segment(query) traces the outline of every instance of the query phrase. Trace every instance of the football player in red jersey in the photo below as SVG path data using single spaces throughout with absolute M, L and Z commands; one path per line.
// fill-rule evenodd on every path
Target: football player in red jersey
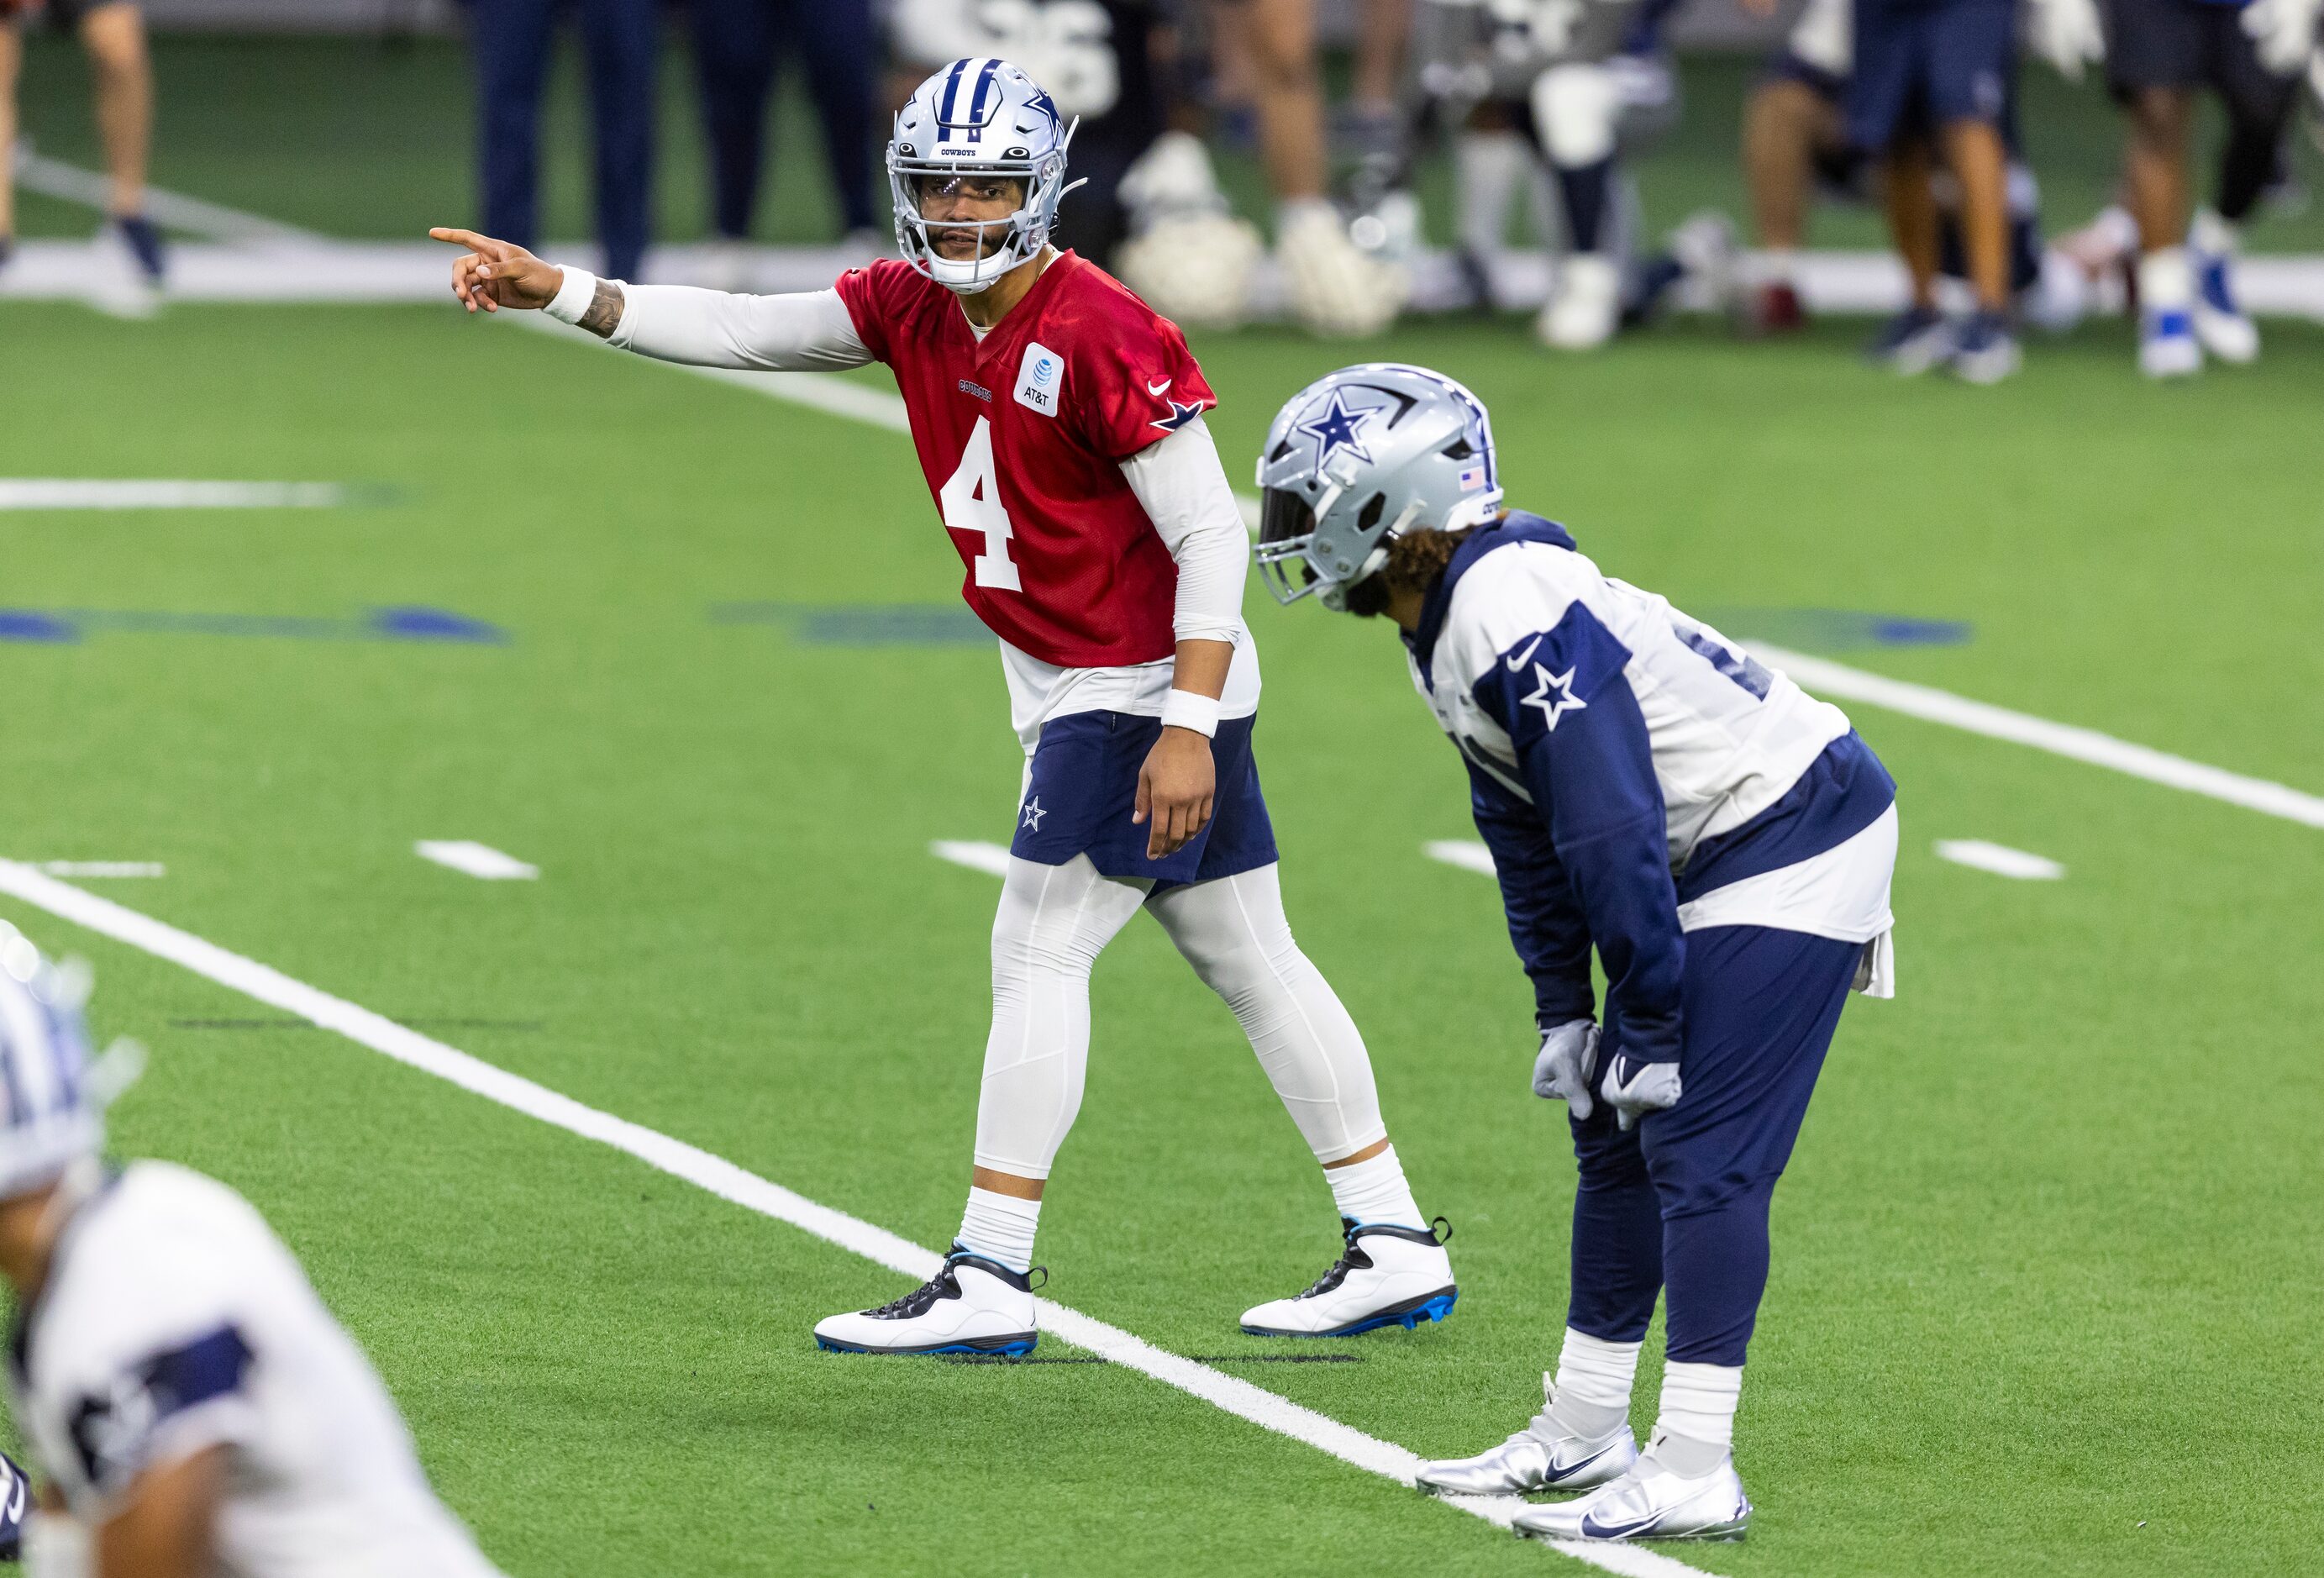
M 1238 1017 L 1271 1081 L 1324 1169 L 1343 1222 L 1341 1259 L 1305 1292 L 1248 1310 L 1243 1329 L 1262 1334 L 1334 1335 L 1443 1318 L 1457 1293 L 1438 1234 L 1417 1208 L 1381 1119 L 1370 1059 L 1351 1018 L 1292 937 L 1280 901 L 1275 846 L 1250 750 L 1260 677 L 1240 609 L 1247 563 L 1246 531 L 1202 415 L 1216 400 L 1178 331 L 1094 264 L 1049 245 L 1071 139 L 1048 97 L 1017 67 L 991 58 L 955 60 L 927 79 L 899 114 L 887 156 L 903 259 L 847 272 L 830 291 L 756 297 L 600 280 L 464 230 L 431 232 L 470 249 L 454 266 L 454 292 L 470 309 L 540 308 L 627 348 L 667 360 L 754 370 L 835 369 L 883 361 L 895 374 L 929 489 L 966 569 L 963 595 L 998 636 L 1027 771 L 991 948 L 993 997 L 968 1203 L 958 1238 L 937 1276 L 890 1305 L 824 1320 L 815 1333 L 824 1347 L 852 1352 L 1022 1353 L 1037 1340 L 1031 1257 L 1045 1180 L 1081 1103 L 1089 1038 L 1088 976 L 1097 954 L 1142 907 Z

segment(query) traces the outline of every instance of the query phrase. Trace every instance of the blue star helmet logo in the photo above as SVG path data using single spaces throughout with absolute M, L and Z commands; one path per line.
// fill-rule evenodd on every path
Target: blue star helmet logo
M 1309 420 L 1299 424 L 1296 430 L 1314 437 L 1319 446 L 1315 464 L 1319 471 L 1329 463 L 1335 451 L 1345 449 L 1359 460 L 1369 463 L 1373 459 L 1360 436 L 1362 424 L 1376 408 L 1349 409 L 1345 402 L 1343 390 L 1334 389 L 1324 410 Z

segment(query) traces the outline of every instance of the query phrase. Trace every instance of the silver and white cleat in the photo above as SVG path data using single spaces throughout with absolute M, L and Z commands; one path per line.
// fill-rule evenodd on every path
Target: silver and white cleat
M 1413 1330 L 1419 1323 L 1446 1319 L 1458 1296 L 1443 1241 L 1451 1232 L 1441 1217 L 1429 1229 L 1342 1222 L 1344 1246 L 1340 1259 L 1314 1285 L 1296 1296 L 1260 1305 L 1244 1313 L 1240 1324 L 1245 1333 L 1276 1336 L 1350 1336 L 1394 1324 Z
M 1528 1509 L 1514 1518 L 1512 1527 L 1520 1536 L 1555 1540 L 1605 1541 L 1637 1539 L 1692 1539 L 1736 1542 L 1746 1536 L 1752 1508 L 1729 1456 L 1706 1475 L 1686 1479 L 1663 1467 L 1654 1455 L 1660 1438 L 1620 1477 L 1574 1500 Z
M 1544 1374 L 1545 1407 L 1524 1429 L 1510 1435 L 1503 1444 L 1470 1458 L 1424 1463 L 1416 1472 L 1415 1483 L 1421 1490 L 1441 1494 L 1519 1494 L 1542 1490 L 1582 1490 L 1619 1479 L 1639 1457 L 1635 1436 L 1626 1422 L 1610 1436 L 1591 1443 L 1572 1435 L 1550 1420 L 1552 1375 Z
M 1038 1340 L 1033 1279 L 955 1245 L 935 1278 L 885 1306 L 827 1317 L 814 1328 L 817 1344 L 826 1351 L 870 1353 L 1013 1355 L 1030 1353 Z

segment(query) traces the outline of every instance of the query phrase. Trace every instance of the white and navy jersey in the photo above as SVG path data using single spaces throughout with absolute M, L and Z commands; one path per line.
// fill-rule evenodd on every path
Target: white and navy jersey
M 80 1206 L 60 1236 L 46 1286 L 19 1317 L 8 1369 L 13 1407 L 34 1455 L 78 1521 L 93 1528 L 109 1520 L 141 1474 L 216 1445 L 226 1451 L 224 1497 L 216 1520 L 217 1573 L 237 1578 L 497 1578 L 466 1529 L 431 1493 L 401 1418 L 363 1353 L 328 1314 L 295 1260 L 247 1202 L 221 1184 L 171 1164 L 141 1161 L 109 1181 Z
M 1894 845 L 1894 782 L 1837 707 L 1816 700 L 1661 597 L 1602 575 L 1558 524 L 1515 512 L 1471 532 L 1430 596 L 1407 646 L 1416 684 L 1470 767 L 1475 820 L 1497 862 L 1514 942 L 1534 981 L 1545 1028 L 1594 1012 L 1588 953 L 1597 946 L 1631 1052 L 1650 1060 L 1677 1057 L 1684 931 L 1711 925 L 1757 924 L 1865 942 L 1888 931 L 1887 872 Z

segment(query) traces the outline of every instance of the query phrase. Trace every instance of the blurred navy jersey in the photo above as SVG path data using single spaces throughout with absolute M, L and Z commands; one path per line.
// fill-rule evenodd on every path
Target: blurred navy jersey
M 1167 126 L 1169 83 L 1156 52 L 1154 35 L 1169 19 L 1153 0 L 899 0 L 890 20 L 894 50 L 903 63 L 932 69 L 954 59 L 996 56 L 1019 65 L 1050 95 L 1063 120 L 1077 123 L 1068 156 L 1074 179 L 1085 181 L 1060 206 L 1054 240 L 1102 263 L 1127 233 L 1128 222 L 1117 192 L 1126 171 Z
M 1711 927 L 1751 926 L 1803 932 L 1858 946 L 1886 937 L 1895 784 L 1842 714 L 1655 595 L 1601 575 L 1558 524 L 1515 512 L 1470 533 L 1428 599 L 1407 645 L 1415 683 L 1470 767 L 1475 821 L 1496 861 L 1514 944 L 1536 985 L 1537 1017 L 1545 1028 L 1593 1013 L 1589 952 L 1598 951 L 1627 1051 L 1651 1061 L 1679 1058 L 1686 932 Z
M 1861 149 L 1880 151 L 1903 136 L 1932 134 L 1947 125 L 1976 120 L 2000 127 L 2007 116 L 2015 71 L 2016 6 L 2014 0 L 1854 0 L 1854 66 L 1846 98 L 1849 141 Z

